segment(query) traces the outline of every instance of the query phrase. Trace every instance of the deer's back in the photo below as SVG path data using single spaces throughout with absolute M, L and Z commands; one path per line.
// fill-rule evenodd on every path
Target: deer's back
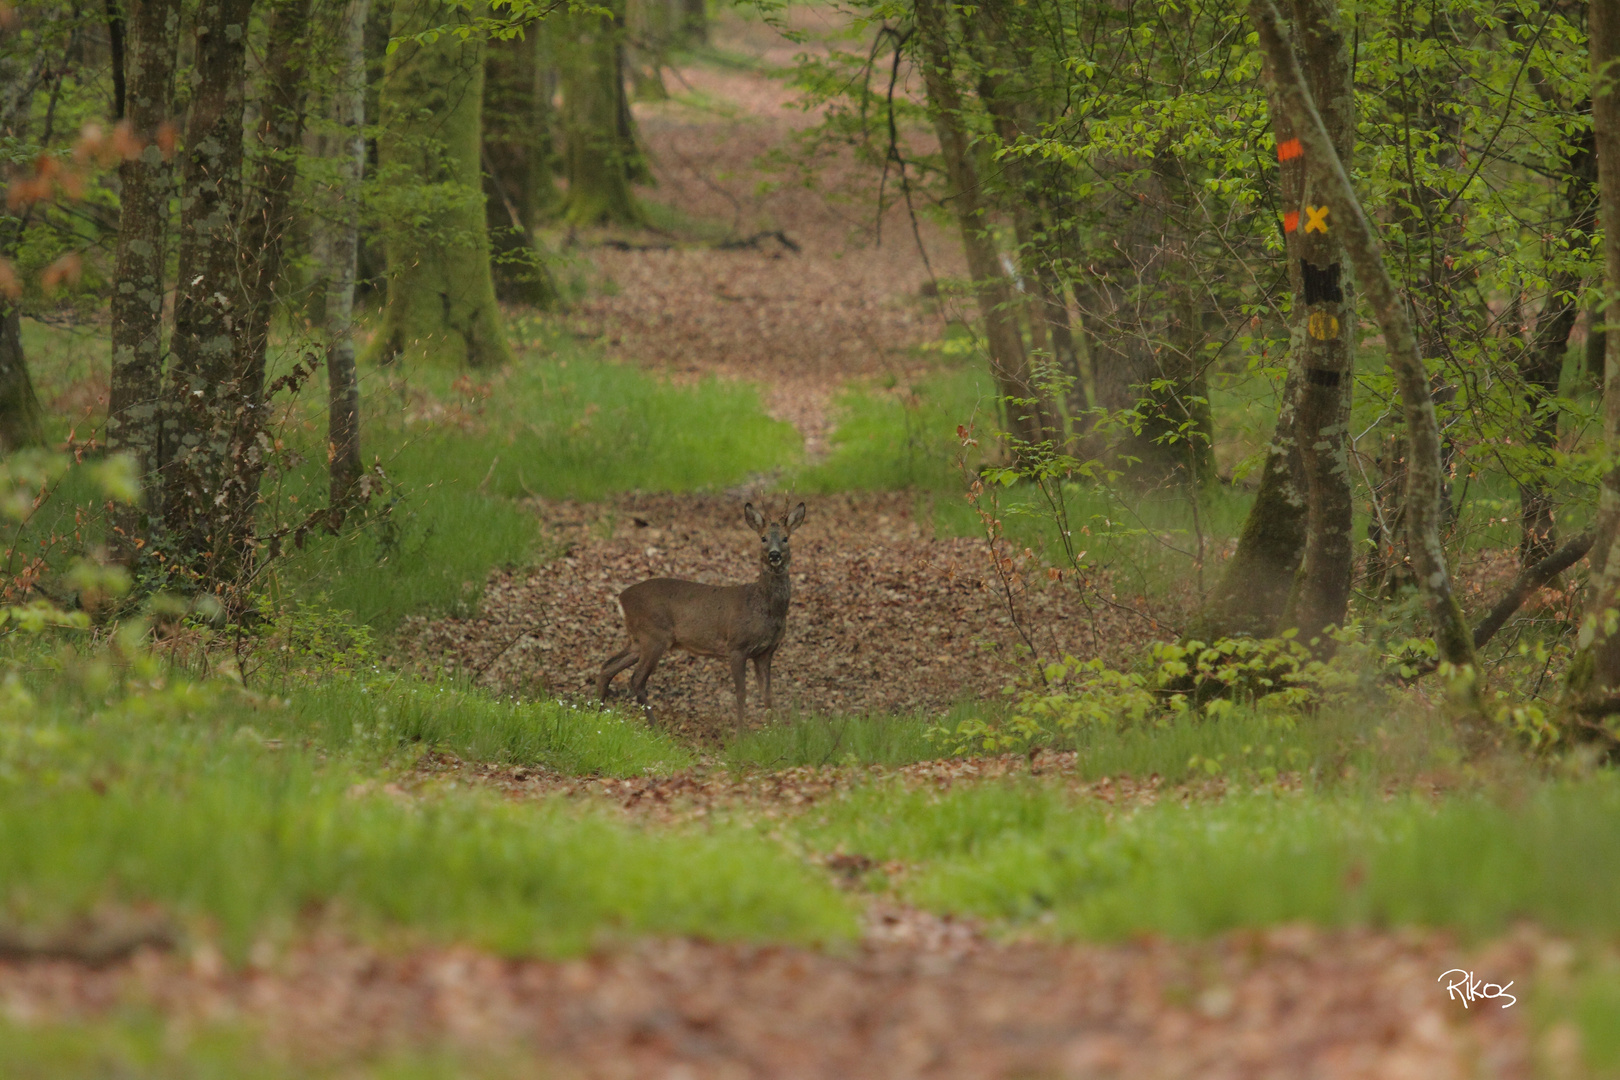
M 631 637 L 650 631 L 670 635 L 674 646 L 696 653 L 723 655 L 739 647 L 748 652 L 774 644 L 781 636 L 782 627 L 774 624 L 763 604 L 753 603 L 754 585 L 717 586 L 670 578 L 654 578 L 631 586 L 618 597 Z

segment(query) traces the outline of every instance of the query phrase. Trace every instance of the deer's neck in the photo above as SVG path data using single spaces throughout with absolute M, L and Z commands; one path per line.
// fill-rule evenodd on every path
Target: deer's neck
M 790 577 L 786 568 L 776 570 L 767 565 L 762 567 L 757 586 L 766 603 L 767 608 L 774 615 L 785 614 L 790 603 L 791 591 Z

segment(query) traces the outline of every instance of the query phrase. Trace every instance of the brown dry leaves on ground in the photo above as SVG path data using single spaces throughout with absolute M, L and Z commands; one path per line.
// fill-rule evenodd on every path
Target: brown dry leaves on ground
M 1366 1080 L 1529 1077 L 1528 1007 L 1451 1001 L 1437 976 L 1458 966 L 1526 986 L 1540 966 L 1556 964 L 1568 948 L 1526 930 L 1469 956 L 1440 934 L 1319 931 L 1296 925 L 1233 934 L 1199 945 L 1151 939 L 1115 945 L 996 944 L 940 921 L 916 921 L 899 911 L 879 915 L 868 942 L 843 956 L 791 948 L 659 940 L 566 962 L 512 961 L 465 948 L 431 948 L 395 955 L 337 940 L 311 940 L 241 970 L 229 970 L 208 946 L 186 955 L 144 951 L 125 963 L 97 969 L 60 962 L 0 963 L 0 1012 L 16 1021 L 73 1021 L 134 1002 L 161 1010 L 178 1040 L 215 1022 L 250 1021 L 274 1055 L 338 1062 L 401 1048 L 447 1044 L 495 1060 L 538 1057 L 551 1075 L 598 1078 L 901 1078 L 1099 1077 Z
M 932 274 L 960 274 L 959 246 L 925 220 L 917 223 L 929 257 L 926 263 L 903 205 L 890 206 L 877 233 L 875 176 L 841 151 L 818 155 L 812 187 L 801 165 L 761 166 L 766 154 L 790 148 L 796 135 L 820 118 L 797 105 L 795 92 L 784 80 L 733 68 L 694 65 L 669 73 L 670 102 L 637 104 L 636 114 L 658 184 L 648 195 L 695 220 L 728 225 L 733 242 L 780 230 L 799 248 L 794 252 L 772 237 L 745 248 L 670 244 L 655 236 L 636 236 L 630 250 L 605 245 L 588 248 L 598 280 L 613 286 L 583 299 L 568 319 L 575 332 L 602 342 L 608 355 L 688 379 L 713 375 L 759 382 L 771 415 L 797 425 L 813 457 L 823 450 L 832 398 L 848 381 L 879 376 L 907 382 L 929 367 L 914 347 L 938 337 L 943 323 L 937 307 L 918 298 Z M 718 37 L 725 48 L 786 68 L 796 51 L 767 27 L 728 19 Z
M 935 538 L 915 514 L 915 498 L 908 494 L 861 494 L 811 498 L 805 523 L 792 537 L 793 604 L 772 675 L 777 708 L 824 715 L 941 712 L 961 701 L 995 694 L 1011 679 L 1018 634 L 988 560 L 984 539 Z M 757 577 L 757 540 L 742 522 L 742 496 L 626 495 L 602 505 L 543 504 L 538 507 L 547 530 L 568 553 L 540 567 L 493 575 L 478 617 L 409 623 L 401 633 L 404 652 L 424 666 L 474 672 L 490 686 L 573 698 L 593 696 L 596 671 L 625 644 L 617 593 L 646 577 L 669 576 L 719 584 Z M 1033 575 L 1014 597 L 1019 618 L 1045 655 L 1122 657 L 1158 635 L 1154 620 L 1107 606 L 1080 590 Z M 709 734 L 733 723 L 730 675 L 722 661 L 670 654 L 649 680 L 650 705 L 657 723 L 690 734 Z M 627 694 L 627 673 L 614 684 L 618 695 Z

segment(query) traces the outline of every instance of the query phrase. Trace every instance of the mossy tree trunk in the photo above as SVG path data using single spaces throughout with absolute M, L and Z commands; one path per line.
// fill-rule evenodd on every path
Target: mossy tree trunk
M 126 114 L 133 135 L 144 145 L 140 154 L 120 164 L 120 212 L 113 291 L 110 304 L 112 353 L 107 440 L 110 452 L 132 455 L 142 484 L 142 498 L 132 505 L 118 504 L 113 521 L 113 551 L 126 563 L 135 557 L 138 541 L 148 535 L 152 517 L 162 517 L 154 475 L 158 460 L 160 399 L 162 391 L 162 341 L 166 247 L 173 172 L 159 141 L 161 128 L 170 123 L 175 66 L 180 34 L 181 3 L 177 0 L 130 0 L 127 11 Z
M 483 155 L 486 221 L 491 241 L 496 292 L 501 300 L 548 308 L 554 305 L 558 293 L 533 237 L 533 229 L 560 201 L 554 181 L 555 161 L 551 130 L 552 75 L 543 25 L 530 28 L 527 39 L 492 40 L 488 43 L 485 64 Z
M 1433 625 L 1439 659 L 1457 667 L 1478 671 L 1472 636 L 1454 593 L 1440 536 L 1442 471 L 1440 435 L 1427 372 L 1420 356 L 1410 315 L 1385 265 L 1381 249 L 1314 103 L 1297 59 L 1281 32 L 1279 14 L 1271 0 L 1251 0 L 1250 13 L 1271 68 L 1277 92 L 1299 138 L 1308 174 L 1326 202 L 1335 233 L 1380 324 L 1401 398 L 1408 436 L 1408 464 L 1405 500 L 1409 547 Z M 1476 715 L 1480 709 L 1477 686 L 1463 707 Z M 1304 26 L 1301 36 L 1329 31 L 1328 27 Z
M 199 587 L 221 590 L 236 579 L 242 553 L 236 549 L 234 511 L 241 504 L 240 474 L 232 457 L 239 415 L 253 407 L 243 395 L 247 387 L 235 367 L 237 330 L 249 316 L 252 304 L 243 287 L 239 257 L 242 196 L 245 54 L 252 0 L 214 0 L 198 12 L 195 54 L 196 84 L 187 124 L 181 184 L 177 289 L 172 350 L 162 418 L 160 467 L 164 478 L 164 517 L 171 553 L 183 575 L 193 577 Z
M 632 184 L 649 178 L 638 146 L 624 83 L 624 52 L 621 14 L 610 17 L 582 13 L 568 16 L 559 31 L 563 36 L 558 52 L 562 91 L 565 173 L 568 185 L 562 216 L 572 225 L 641 225 L 643 218 L 632 192 Z
M 294 222 L 292 201 L 305 120 L 304 54 L 307 49 L 312 0 L 274 0 L 269 16 L 259 120 L 245 169 L 247 197 L 241 229 L 240 274 L 248 300 L 245 316 L 237 329 L 234 368 L 242 385 L 242 409 L 237 417 L 231 457 L 238 471 L 238 481 L 231 487 L 233 543 L 243 554 L 245 567 L 251 554 L 261 479 L 266 466 L 267 440 L 262 439 L 269 408 L 265 379 L 270 327 L 283 274 L 286 243 Z
M 368 355 L 384 362 L 399 358 L 478 367 L 498 366 L 512 359 L 493 284 L 480 159 L 485 46 L 476 35 L 463 40 L 451 32 L 426 45 L 409 39 L 418 32 L 469 18 L 466 10 L 434 0 L 400 0 L 394 5 L 391 33 L 400 43 L 388 61 L 380 98 L 382 132 L 377 143 L 380 178 L 392 193 L 378 208 L 386 218 L 387 298 L 382 325 Z
M 1329 195 L 1318 176 L 1306 167 L 1298 130 L 1286 107 L 1274 115 L 1285 215 L 1285 232 L 1293 302 L 1290 318 L 1291 367 L 1297 372 L 1299 392 L 1295 424 L 1307 495 L 1305 551 L 1292 603 L 1292 622 L 1306 641 L 1345 621 L 1354 569 L 1353 506 L 1347 441 L 1353 390 L 1356 307 L 1350 281 L 1344 272 L 1340 222 L 1334 220 Z M 1332 0 L 1294 0 L 1296 43 L 1310 92 L 1337 158 L 1348 169 L 1355 142 L 1355 111 L 1348 42 L 1340 29 L 1338 12 Z

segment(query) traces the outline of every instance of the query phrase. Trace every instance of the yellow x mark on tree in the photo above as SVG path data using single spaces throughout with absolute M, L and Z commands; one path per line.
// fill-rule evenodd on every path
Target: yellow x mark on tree
M 1327 218 L 1329 210 L 1328 206 L 1313 207 L 1305 206 L 1305 212 L 1307 220 L 1303 230 L 1306 233 L 1317 231 L 1326 234 L 1328 230 Z

